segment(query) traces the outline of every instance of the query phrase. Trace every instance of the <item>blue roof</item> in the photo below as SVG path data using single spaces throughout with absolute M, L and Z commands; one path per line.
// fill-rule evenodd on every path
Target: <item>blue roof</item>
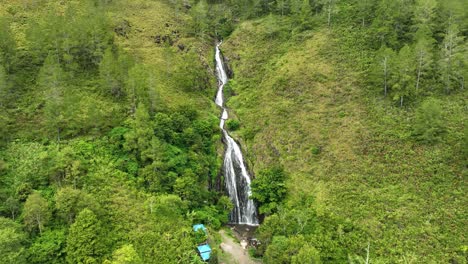
M 195 232 L 201 229 L 206 233 L 206 227 L 202 224 L 197 224 L 193 226 L 193 229 Z
M 204 260 L 202 261 L 206 261 L 210 259 L 210 253 L 212 252 L 205 252 L 207 253 L 202 253 L 200 254 L 202 259 Z
M 202 245 L 198 246 L 198 250 L 201 256 L 201 257 L 204 261 L 209 260 L 211 252 L 211 249 L 209 245 L 207 244 Z

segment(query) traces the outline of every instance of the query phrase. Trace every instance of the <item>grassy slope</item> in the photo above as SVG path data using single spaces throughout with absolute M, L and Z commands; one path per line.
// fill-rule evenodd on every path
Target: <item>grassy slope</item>
M 277 22 L 275 17 L 268 17 L 261 20 L 242 23 L 222 48 L 233 67 L 236 76 L 231 84 L 236 95 L 229 100 L 228 104 L 235 112 L 243 126 L 237 135 L 245 141 L 250 161 L 256 171 L 274 162 L 278 157 L 290 175 L 288 186 L 291 199 L 301 192 L 314 196 L 317 210 L 329 212 L 343 218 L 351 220 L 369 233 L 371 244 L 371 256 L 385 262 L 412 262 L 425 263 L 446 262 L 466 243 L 465 234 L 463 206 L 466 202 L 466 176 L 460 159 L 464 101 L 459 95 L 443 99 L 446 116 L 448 123 L 447 144 L 428 146 L 416 143 L 410 138 L 412 114 L 387 106 L 385 102 L 373 102 L 358 82 L 366 76 L 358 74 L 353 66 L 336 60 L 337 41 L 326 29 L 318 29 L 291 37 L 280 28 L 288 23 Z
M 164 102 L 170 106 L 174 107 L 186 104 L 193 104 L 199 109 L 206 110 L 212 94 L 214 94 L 214 82 L 212 83 L 213 91 L 209 90 L 198 93 L 188 93 L 181 90 L 171 79 L 171 72 L 175 71 L 179 65 L 184 59 L 183 54 L 189 50 L 193 50 L 198 54 L 201 61 L 207 68 L 211 66 L 212 46 L 208 39 L 203 42 L 196 38 L 188 37 L 187 33 L 190 26 L 190 16 L 182 11 L 178 11 L 159 1 L 120 1 L 109 14 L 114 24 L 118 25 L 124 20 L 128 21 L 131 27 L 127 38 L 117 36 L 116 40 L 119 46 L 133 55 L 143 63 L 152 69 L 154 81 L 156 83 L 157 91 Z M 174 42 L 171 48 L 165 43 L 158 44 L 154 42 L 155 36 L 170 36 Z M 186 49 L 182 52 L 176 47 L 182 44 Z

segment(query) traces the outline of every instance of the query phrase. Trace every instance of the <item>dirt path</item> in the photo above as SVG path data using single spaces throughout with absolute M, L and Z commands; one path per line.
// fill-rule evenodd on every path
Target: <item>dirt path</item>
M 220 244 L 222 250 L 232 256 L 231 262 L 227 262 L 229 263 L 246 264 L 259 264 L 260 262 L 255 261 L 251 259 L 248 253 L 247 249 L 244 250 L 239 243 L 238 243 L 232 238 L 227 235 L 224 230 L 219 231 L 223 242 Z

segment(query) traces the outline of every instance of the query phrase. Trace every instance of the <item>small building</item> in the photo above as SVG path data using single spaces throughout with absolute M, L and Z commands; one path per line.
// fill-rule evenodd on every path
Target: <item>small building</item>
M 197 251 L 198 249 L 199 254 L 203 261 L 207 261 L 210 259 L 211 251 L 212 251 L 210 246 L 209 245 L 206 240 L 205 241 L 197 246 Z M 197 225 L 193 225 L 193 228 L 194 232 L 198 232 L 199 230 L 203 231 L 205 235 L 205 239 L 208 234 L 207 229 L 203 224 L 195 224 Z
M 207 234 L 207 230 L 205 226 L 202 224 L 197 224 L 193 226 L 193 229 L 196 233 L 198 230 L 202 230 L 205 234 Z
M 207 244 L 202 244 L 204 245 L 199 245 L 197 248 L 200 255 L 203 261 L 208 261 L 210 259 L 211 251 L 211 247 Z

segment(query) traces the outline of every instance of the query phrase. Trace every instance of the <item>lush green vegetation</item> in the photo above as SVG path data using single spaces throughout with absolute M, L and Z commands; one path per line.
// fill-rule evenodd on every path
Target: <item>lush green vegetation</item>
M 226 222 L 231 206 L 229 199 L 215 189 L 220 163 L 218 152 L 221 147 L 216 109 L 209 103 L 215 83 L 210 70 L 212 41 L 195 32 L 189 9 L 178 10 L 170 3 L 146 1 L 5 1 L 0 8 L 0 126 L 1 130 L 0 169 L 0 239 L 2 260 L 11 263 L 195 263 L 200 261 L 196 253 L 197 237 L 191 230 L 192 224 L 202 222 L 216 229 Z
M 228 2 L 231 12 L 246 15 L 225 42 L 224 50 L 235 74 L 229 88 L 231 96 L 228 103 L 243 126 L 235 133 L 244 140 L 249 161 L 258 178 L 253 181 L 253 196 L 260 204 L 260 211 L 267 215 L 257 233 L 263 243 L 256 254 L 263 256 L 265 263 L 364 263 L 368 252 L 371 263 L 466 263 L 465 211 L 466 195 L 466 123 L 467 32 L 467 14 L 462 1 L 252 1 L 250 7 Z M 279 164 L 283 165 L 288 193 L 285 199 L 280 199 L 282 182 L 264 173 Z M 242 8 L 255 11 L 246 14 Z
M 261 244 L 253 254 L 268 263 L 365 263 L 368 256 L 371 263 L 467 263 L 466 218 L 466 186 L 468 151 L 468 130 L 465 126 L 468 70 L 468 17 L 464 0 L 224 0 L 6 1 L 0 6 L 0 254 L 6 263 L 198 263 L 195 245 L 206 238 L 191 231 L 191 224 L 202 222 L 215 230 L 225 224 L 232 205 L 219 189 L 222 146 L 218 126 L 219 110 L 211 103 L 216 84 L 213 74 L 213 45 L 215 38 L 224 38 L 223 52 L 235 75 L 225 89 L 232 118 L 225 125 L 243 145 L 249 167 L 256 176 L 252 183 L 252 198 L 257 201 L 263 221 L 257 232 Z

